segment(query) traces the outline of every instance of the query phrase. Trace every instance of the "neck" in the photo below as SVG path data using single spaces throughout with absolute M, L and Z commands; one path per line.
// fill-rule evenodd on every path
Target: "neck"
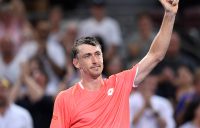
M 83 78 L 81 82 L 81 83 L 85 89 L 92 91 L 96 91 L 100 89 L 103 84 L 103 81 L 102 76 L 98 76 L 100 77 L 94 79 L 92 78 Z
M 200 127 L 200 119 L 194 119 L 194 122 L 193 120 L 194 125 Z
M 103 16 L 98 16 L 100 17 L 95 17 L 95 18 L 97 22 L 101 22 L 104 18 Z
M 3 59 L 6 64 L 9 64 L 14 58 L 14 56 L 12 55 L 6 55 L 8 56 L 3 56 Z
M 7 105 L 5 106 L 0 107 L 0 115 L 4 115 L 4 113 L 5 113 L 8 106 Z

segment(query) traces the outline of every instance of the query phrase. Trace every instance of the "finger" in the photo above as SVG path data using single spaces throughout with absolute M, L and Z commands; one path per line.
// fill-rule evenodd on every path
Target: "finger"
M 179 0 L 174 0 L 172 3 L 173 6 L 176 6 L 179 2 Z
M 164 0 L 159 0 L 162 5 L 165 5 Z

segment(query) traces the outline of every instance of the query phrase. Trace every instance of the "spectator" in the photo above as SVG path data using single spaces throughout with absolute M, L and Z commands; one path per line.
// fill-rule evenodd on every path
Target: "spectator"
M 47 93 L 50 95 L 54 95 L 57 93 L 58 87 L 57 85 L 64 75 L 64 71 L 66 60 L 66 59 L 63 48 L 59 45 L 56 44 L 58 43 L 53 41 L 49 42 L 48 40 L 50 29 L 50 27 L 48 21 L 44 20 L 39 20 L 36 25 L 36 32 L 35 37 L 36 35 L 36 40 L 29 43 L 29 50 L 25 50 L 24 54 L 32 53 L 31 54 L 31 56 L 38 56 L 42 61 L 42 62 L 45 66 L 45 71 L 46 71 L 50 81 L 47 87 Z
M 188 67 L 184 66 L 180 66 L 178 69 L 177 73 L 176 84 L 177 85 L 176 96 L 177 101 L 181 100 L 180 99 L 184 94 L 193 92 L 193 74 Z
M 28 35 L 23 33 L 28 33 L 26 32 L 31 31 L 31 25 L 28 20 L 26 16 L 26 10 L 24 5 L 22 1 L 20 0 L 12 0 L 9 4 L 2 6 L 1 10 L 2 12 L 2 19 L 0 22 L 0 38 L 4 37 L 5 36 L 9 36 L 14 44 L 15 44 L 16 49 L 15 50 L 16 54 L 18 52 L 21 46 L 24 42 L 25 36 L 27 36 Z
M 14 99 L 15 100 L 17 104 L 27 109 L 31 114 L 33 118 L 34 126 L 34 128 L 49 128 L 50 123 L 52 115 L 53 107 L 53 99 L 54 97 L 46 95 L 46 90 L 48 82 L 48 77 L 45 71 L 42 63 L 39 58 L 35 57 L 34 57 L 27 63 L 23 64 L 22 70 L 23 70 L 22 74 L 21 79 L 18 80 L 18 84 L 13 88 L 12 93 L 12 99 Z
M 169 101 L 166 99 L 162 97 L 155 95 L 155 90 L 157 86 L 158 78 L 156 75 L 152 74 L 148 76 L 147 77 L 141 84 L 136 92 L 130 96 L 130 102 L 131 128 L 147 128 L 145 127 L 152 128 L 175 128 L 175 122 L 173 118 L 173 109 Z
M 55 6 L 50 9 L 50 13 L 48 18 L 50 25 L 50 30 L 48 39 L 49 37 L 49 42 L 54 42 L 59 44 L 56 45 L 60 45 L 59 43 L 61 40 L 62 33 L 61 28 L 63 17 L 63 13 L 61 7 L 57 6 Z
M 20 53 L 16 54 L 15 52 L 15 48 L 16 48 L 14 43 L 11 39 L 10 36 L 7 36 L 0 39 L 0 76 L 5 76 L 14 84 L 20 75 L 21 70 L 20 69 L 20 64 L 27 60 L 28 58 L 27 59 L 26 55 Z
M 185 94 L 181 96 L 180 99 L 177 104 L 175 112 L 175 116 L 178 124 L 182 124 L 183 122 L 184 117 L 183 117 L 186 111 L 186 109 L 190 103 L 196 101 L 198 99 L 200 99 L 200 69 L 197 69 L 194 76 L 194 80 L 193 87 L 192 91 L 185 93 L 183 93 Z
M 182 41 L 180 36 L 178 32 L 173 32 L 171 38 L 170 44 L 168 50 L 166 54 L 166 58 L 158 65 L 158 68 L 161 72 L 165 67 L 169 67 L 173 69 L 172 70 L 176 73 L 178 69 L 181 65 L 185 65 L 191 69 L 195 69 L 196 68 L 196 64 L 191 58 L 186 55 L 184 55 L 181 51 L 181 43 Z
M 105 70 L 105 75 L 108 77 L 114 74 L 116 74 L 122 71 L 124 68 L 123 62 L 121 57 L 116 55 L 112 57 L 107 64 L 106 66 L 105 64 L 105 68 L 106 72 Z
M 129 55 L 127 59 L 128 59 L 129 63 L 131 63 L 136 60 L 138 60 L 144 57 L 150 47 L 151 43 L 152 42 L 154 37 L 155 37 L 155 33 L 153 29 L 153 22 L 151 17 L 148 13 L 144 12 L 139 14 L 138 13 L 137 22 L 137 28 L 138 28 L 137 32 L 134 33 L 129 36 L 126 42 L 128 43 L 127 45 L 128 55 Z
M 188 107 L 184 116 L 184 124 L 179 127 L 182 128 L 199 128 L 200 126 L 200 99 L 196 100 L 198 101 L 194 101 L 190 103 Z
M 65 51 L 66 57 L 68 60 L 72 60 L 71 56 L 72 48 L 73 44 L 77 37 L 78 31 L 78 25 L 76 21 L 70 21 L 66 24 L 63 37 L 61 41 L 61 43 L 63 46 Z M 80 75 L 79 73 L 74 67 L 71 61 L 67 61 L 66 64 L 66 71 L 63 81 L 61 83 L 62 86 L 66 88 L 67 88 L 71 87 L 74 83 L 78 81 L 80 77 L 79 75 Z M 61 90 L 63 90 L 62 88 Z
M 80 25 L 79 33 L 78 37 L 87 36 L 100 36 L 103 40 L 105 43 L 106 52 L 105 55 L 105 59 L 107 59 L 111 57 L 117 52 L 117 48 L 121 46 L 122 40 L 121 31 L 118 22 L 106 15 L 106 11 L 105 8 L 106 4 L 104 0 L 92 0 L 91 7 L 90 5 L 90 10 L 92 15 L 91 17 L 81 22 Z
M 0 80 L 0 128 L 33 128 L 32 119 L 29 112 L 23 108 L 11 102 L 10 101 L 9 96 L 10 98 L 11 84 L 6 78 L 1 77 Z

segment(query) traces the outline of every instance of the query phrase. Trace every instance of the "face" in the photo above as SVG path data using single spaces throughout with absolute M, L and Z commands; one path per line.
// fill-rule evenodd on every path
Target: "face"
M 170 44 L 167 52 L 168 55 L 175 55 L 179 53 L 180 47 L 180 39 L 179 35 L 175 32 L 173 32 L 171 38 Z
M 95 46 L 84 44 L 79 46 L 78 45 L 78 50 L 77 59 L 76 57 L 73 61 L 73 65 L 74 63 L 75 67 L 79 69 L 82 75 L 83 78 L 85 75 L 93 78 L 97 78 L 102 75 L 101 74 L 103 69 L 103 59 L 102 52 L 100 46 Z
M 46 88 L 47 82 L 47 78 L 44 73 L 43 73 L 38 69 L 39 70 L 35 70 L 32 72 L 32 76 L 34 79 L 38 84 L 38 85 L 44 89 Z
M 195 112 L 195 114 L 196 118 L 200 120 L 200 104 L 199 104 Z
M 91 8 L 91 12 L 94 17 L 98 20 L 101 20 L 105 15 L 105 10 L 103 6 L 94 6 L 92 7 Z
M 13 42 L 8 38 L 10 37 L 7 37 L 3 38 L 0 42 L 0 50 L 2 55 L 4 56 L 8 56 L 13 55 L 15 49 L 13 48 L 15 47 Z
M 152 31 L 152 22 L 150 18 L 151 17 L 146 16 L 142 16 L 139 20 L 138 22 L 138 26 L 141 33 L 144 34 L 145 34 Z
M 149 77 L 148 75 L 142 83 L 141 84 L 143 85 L 139 86 L 140 90 L 144 93 L 151 93 L 153 95 L 157 87 L 158 81 L 158 77 L 153 75 L 149 75 Z
M 109 62 L 106 68 L 108 74 L 110 75 L 118 73 L 121 71 L 122 71 L 123 65 L 122 66 L 122 62 L 119 56 L 118 58 L 117 56 L 113 58 L 109 61 Z
M 52 24 L 57 24 L 61 21 L 62 17 L 62 13 L 61 9 L 57 8 L 53 9 L 50 15 L 50 17 L 49 17 Z

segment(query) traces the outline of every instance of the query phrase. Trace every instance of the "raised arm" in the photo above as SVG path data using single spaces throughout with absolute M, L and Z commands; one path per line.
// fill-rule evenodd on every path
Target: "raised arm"
M 158 33 L 154 39 L 149 51 L 148 52 L 146 56 L 139 62 L 138 72 L 136 77 L 135 80 L 134 84 L 137 85 L 148 75 L 151 71 L 164 57 L 168 48 L 170 41 L 171 35 L 172 33 L 175 20 L 176 12 L 177 14 L 179 0 L 160 0 L 160 1 L 163 6 L 165 10 L 164 18 L 163 19 L 162 24 Z

